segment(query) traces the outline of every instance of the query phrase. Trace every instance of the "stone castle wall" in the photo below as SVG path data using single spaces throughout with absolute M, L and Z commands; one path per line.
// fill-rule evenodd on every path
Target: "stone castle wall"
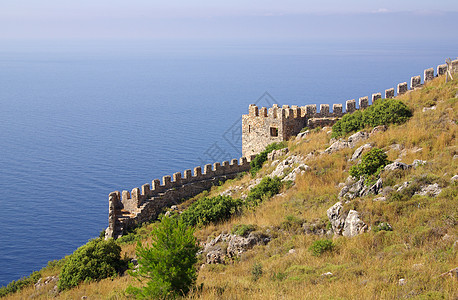
M 285 141 L 299 133 L 302 128 L 307 127 L 312 128 L 316 127 L 331 126 L 335 124 L 344 114 L 353 112 L 357 110 L 366 108 L 377 100 L 382 98 L 382 93 L 375 93 L 371 95 L 371 103 L 370 105 L 368 96 L 358 98 L 358 106 L 355 99 L 347 100 L 345 104 L 345 112 L 342 104 L 333 104 L 331 113 L 329 104 L 321 104 L 318 112 L 317 105 L 293 106 L 284 105 L 280 107 L 275 103 L 272 108 L 258 107 L 254 104 L 249 105 L 248 114 L 242 116 L 242 156 L 256 155 L 265 149 L 266 146 L 274 142 L 278 142 Z M 410 79 L 410 90 L 422 87 L 427 82 L 433 79 L 435 76 L 433 67 L 423 71 L 423 84 L 421 81 L 421 76 L 415 76 Z M 394 98 L 396 94 L 401 95 L 409 91 L 407 82 L 403 82 L 398 84 L 396 88 L 391 88 L 384 91 L 384 98 Z M 437 76 L 446 74 L 447 69 L 447 64 L 437 66 Z M 458 73 L 458 59 L 451 62 L 451 69 L 452 73 Z
M 203 171 L 200 166 L 195 168 L 193 174 L 191 170 L 186 170 L 182 173 L 175 173 L 171 176 L 163 176 L 162 182 L 158 179 L 152 180 L 151 184 L 144 184 L 140 188 L 136 187 L 130 191 L 116 191 L 109 194 L 109 225 L 106 231 L 106 238 L 116 238 L 123 234 L 126 230 L 146 221 L 157 218 L 164 208 L 177 204 L 188 198 L 192 197 L 208 189 L 222 181 L 235 178 L 239 173 L 249 171 L 250 167 L 250 162 L 245 156 L 239 160 L 225 161 L 221 163 L 208 164 L 204 166 Z

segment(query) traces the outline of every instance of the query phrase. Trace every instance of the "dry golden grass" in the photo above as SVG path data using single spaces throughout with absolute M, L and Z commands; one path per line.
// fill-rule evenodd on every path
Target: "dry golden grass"
M 348 208 L 357 209 L 366 223 L 373 228 L 379 222 L 390 222 L 394 231 L 371 231 L 353 238 L 334 237 L 335 251 L 314 257 L 308 249 L 320 236 L 302 234 L 301 230 L 278 230 L 288 215 L 304 221 L 325 220 L 327 209 L 337 201 L 338 184 L 346 180 L 349 168 L 357 162 L 348 162 L 355 149 L 345 149 L 331 155 L 317 153 L 329 145 L 330 135 L 324 131 L 314 132 L 299 142 L 289 141 L 289 147 L 292 153 L 304 156 L 315 151 L 316 155 L 305 163 L 312 167 L 310 171 L 297 177 L 295 185 L 281 194 L 265 201 L 254 210 L 247 211 L 223 223 L 210 225 L 197 230 L 196 235 L 201 242 L 224 231 L 229 232 L 236 224 L 254 224 L 261 230 L 271 229 L 275 234 L 271 242 L 265 246 L 258 246 L 244 254 L 241 258 L 226 265 L 207 265 L 199 270 L 198 288 L 188 295 L 188 299 L 393 299 L 402 298 L 425 299 L 458 299 L 458 282 L 454 279 L 438 275 L 458 266 L 457 249 L 454 243 L 458 237 L 458 184 L 450 184 L 450 178 L 457 173 L 458 159 L 452 159 L 458 152 L 456 141 L 457 131 L 458 98 L 454 98 L 458 90 L 458 80 L 446 84 L 441 76 L 428 84 L 422 89 L 398 97 L 414 110 L 414 116 L 405 124 L 390 127 L 386 132 L 379 132 L 366 141 L 388 152 L 389 159 L 410 163 L 415 159 L 427 160 L 428 164 L 406 172 L 395 174 L 383 174 L 385 180 L 390 180 L 394 184 L 428 175 L 445 189 L 436 199 L 417 195 L 405 201 L 373 201 L 375 195 L 359 198 L 344 204 Z M 85 283 L 74 289 L 59 294 L 59 299 L 80 299 L 83 295 L 92 299 L 125 299 L 124 290 L 130 284 L 137 284 L 128 275 L 93 283 Z M 214 187 L 207 195 L 214 196 L 229 188 L 237 186 L 247 187 L 252 179 L 248 173 L 243 178 L 227 182 L 219 187 Z M 7 299 L 23 299 L 33 295 L 38 299 L 47 299 L 47 293 L 38 294 L 32 289 L 28 289 Z M 129 257 L 134 257 L 135 243 L 123 245 L 123 252 Z M 254 264 L 262 265 L 262 274 L 255 282 L 252 272 Z M 423 107 L 436 105 L 436 109 L 422 112 Z M 390 149 L 391 144 L 400 144 L 401 150 Z M 272 169 L 267 166 L 260 173 L 260 177 Z M 405 285 L 398 285 L 401 278 L 405 279 Z M 331 276 L 321 275 L 331 271 Z M 294 249 L 295 253 L 290 254 L 289 249 Z

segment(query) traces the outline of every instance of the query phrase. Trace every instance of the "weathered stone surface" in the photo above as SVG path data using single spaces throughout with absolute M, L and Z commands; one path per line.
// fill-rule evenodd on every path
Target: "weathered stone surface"
M 267 155 L 267 159 L 271 161 L 273 161 L 286 154 L 290 151 L 289 150 L 288 148 L 284 148 L 282 149 L 274 150 Z
M 352 135 L 348 138 L 349 147 L 352 148 L 353 148 L 361 141 L 365 140 L 369 138 L 369 134 L 363 130 Z
M 206 255 L 206 263 L 209 264 L 219 264 L 224 263 L 224 256 L 225 256 L 222 252 L 221 248 L 219 249 L 209 251 Z
M 381 125 L 374 127 L 371 132 L 370 135 L 372 135 L 379 132 L 383 132 L 387 130 L 387 126 L 385 125 Z
M 252 231 L 246 238 L 241 236 L 233 235 L 228 244 L 227 251 L 227 255 L 230 257 L 238 257 L 244 252 L 252 248 L 256 245 L 265 245 L 270 241 L 270 237 L 261 234 L 257 234 Z
M 372 145 L 370 144 L 365 144 L 356 149 L 351 158 L 350 161 L 354 161 L 358 159 L 362 156 L 362 153 L 366 150 L 368 150 L 372 148 Z
M 411 166 L 407 164 L 400 162 L 393 162 L 393 163 L 386 165 L 384 168 L 385 171 L 401 170 L 406 170 L 411 168 Z
M 458 180 L 458 175 L 454 175 L 451 179 L 452 184 L 453 182 L 457 182 Z
M 345 220 L 345 222 L 343 230 L 342 235 L 348 237 L 353 237 L 364 232 L 368 229 L 367 225 L 361 220 L 360 215 L 357 211 L 354 210 L 350 210 Z
M 330 222 L 332 227 L 332 231 L 337 235 L 341 235 L 344 228 L 346 216 L 343 212 L 343 210 L 342 212 L 343 206 L 342 202 L 338 201 L 340 202 L 335 203 L 332 207 L 327 210 L 327 216 Z
M 301 164 L 295 168 L 287 175 L 281 180 L 284 181 L 295 181 L 296 178 L 298 174 L 303 174 L 311 169 L 308 165 L 302 164 Z
M 343 149 L 349 147 L 349 143 L 346 141 L 342 139 L 339 140 L 335 142 L 324 151 L 325 153 L 330 154 Z
M 310 134 L 310 130 L 306 130 L 306 131 L 298 133 L 296 137 L 296 140 L 299 140 L 304 138 L 308 135 Z
M 416 167 L 422 166 L 427 164 L 427 161 L 426 161 L 415 159 L 411 165 L 414 168 L 418 168 Z
M 439 195 L 440 194 L 442 190 L 437 183 L 433 183 L 435 184 L 432 184 L 422 187 L 420 191 L 416 192 L 415 194 L 419 195 L 435 197 Z

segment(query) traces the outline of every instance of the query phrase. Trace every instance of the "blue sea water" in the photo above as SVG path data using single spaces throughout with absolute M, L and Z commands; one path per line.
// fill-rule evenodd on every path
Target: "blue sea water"
M 0 181 L 2 221 L 0 249 L 0 286 L 45 266 L 48 261 L 61 258 L 100 233 L 107 226 L 108 194 L 115 190 L 130 190 L 154 179 L 206 163 L 237 158 L 241 155 L 240 116 L 247 112 L 248 104 L 257 102 L 261 106 L 276 102 L 280 104 L 333 104 L 383 91 L 422 73 L 425 68 L 435 67 L 449 57 L 457 57 L 458 41 L 316 41 L 249 42 L 245 41 L 181 42 L 160 41 L 140 42 L 127 41 L 107 42 L 28 42 L 8 41 L 0 44 Z

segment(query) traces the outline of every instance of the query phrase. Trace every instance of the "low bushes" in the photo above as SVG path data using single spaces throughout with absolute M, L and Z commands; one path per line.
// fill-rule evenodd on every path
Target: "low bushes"
M 309 248 L 309 249 L 312 253 L 312 255 L 317 256 L 319 256 L 326 252 L 330 252 L 335 248 L 335 244 L 330 240 L 325 239 L 323 240 L 318 240 L 312 243 L 312 244 Z
M 371 126 L 374 127 L 380 125 L 397 124 L 401 124 L 407 121 L 412 115 L 412 113 L 404 103 L 396 99 L 380 99 L 363 111 L 359 110 L 351 114 L 344 115 L 332 128 L 332 137 L 339 137 L 355 131 L 360 130 L 367 126 Z
M 259 184 L 250 190 L 246 199 L 246 204 L 249 206 L 253 206 L 257 205 L 262 201 L 264 197 L 268 198 L 278 193 L 282 187 L 282 183 L 280 178 L 276 177 L 272 178 L 268 177 L 264 177 Z
M 387 154 L 382 150 L 377 148 L 373 148 L 368 152 L 363 155 L 360 163 L 351 167 L 349 173 L 352 176 L 358 178 L 361 176 L 377 176 L 381 171 L 387 164 L 391 163 L 387 158 Z
M 242 204 L 242 200 L 238 199 L 234 199 L 228 196 L 218 196 L 216 197 L 205 197 L 195 202 L 187 209 L 180 215 L 183 220 L 185 224 L 192 226 L 199 225 L 205 225 L 211 222 L 217 223 L 218 222 L 229 218 L 236 212 L 240 211 Z
M 6 295 L 14 293 L 26 287 L 34 285 L 38 280 L 40 277 L 41 279 L 41 274 L 39 271 L 35 271 L 37 272 L 33 272 L 30 276 L 24 277 L 16 281 L 14 281 L 10 282 L 7 286 L 2 286 L 0 289 L 0 298 L 6 296 Z
M 79 248 L 67 258 L 65 263 L 59 276 L 58 287 L 61 291 L 76 286 L 81 282 L 86 281 L 98 280 L 112 276 L 115 276 L 126 267 L 126 263 L 121 258 L 121 247 L 115 243 L 113 239 L 106 240 L 100 239 L 94 239 Z

